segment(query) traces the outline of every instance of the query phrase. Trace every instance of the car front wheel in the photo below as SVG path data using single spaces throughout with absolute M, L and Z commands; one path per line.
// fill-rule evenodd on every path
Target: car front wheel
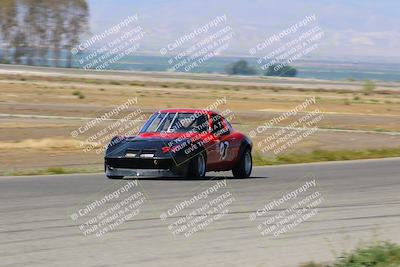
M 206 172 L 206 159 L 204 155 L 204 153 L 200 153 L 192 159 L 190 163 L 188 175 L 187 174 L 188 177 L 201 178 L 205 176 Z

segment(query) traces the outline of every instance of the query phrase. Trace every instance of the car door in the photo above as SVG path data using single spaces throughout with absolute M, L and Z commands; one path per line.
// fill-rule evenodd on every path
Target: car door
M 210 118 L 211 124 L 210 126 L 211 128 L 212 141 L 210 142 L 209 149 L 209 156 L 208 161 L 210 165 L 210 170 L 225 170 L 229 169 L 229 164 L 232 159 L 232 156 L 230 152 L 231 138 L 230 136 L 231 132 L 225 124 L 221 115 L 217 114 L 211 114 Z
M 227 163 L 230 169 L 231 169 L 235 163 L 240 149 L 241 141 L 240 135 L 235 131 L 227 120 L 223 118 L 224 127 L 228 128 L 227 129 L 227 134 L 226 134 L 222 136 L 222 140 L 228 144 L 226 160 L 226 165 Z

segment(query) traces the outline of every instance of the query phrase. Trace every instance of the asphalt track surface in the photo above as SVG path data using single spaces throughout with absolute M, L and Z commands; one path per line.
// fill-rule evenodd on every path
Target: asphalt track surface
M 197 266 L 295 266 L 310 260 L 329 261 L 344 250 L 349 250 L 361 242 L 384 240 L 400 242 L 400 158 L 389 159 L 291 165 L 255 168 L 251 179 L 231 179 L 228 173 L 220 173 L 214 180 L 212 175 L 203 180 L 187 179 L 166 179 L 108 180 L 101 174 L 17 177 L 0 177 L 0 266 Z M 318 205 L 318 213 L 277 237 L 270 235 L 262 236 L 256 227 L 262 218 L 251 221 L 249 216 L 269 202 L 314 179 L 317 185 L 300 194 L 307 194 L 318 191 L 324 200 Z M 107 194 L 136 181 L 137 185 L 125 193 L 132 195 L 136 192 L 143 192 L 146 199 L 139 208 L 141 212 L 98 238 L 94 234 L 85 236 L 79 228 L 81 218 L 74 221 L 70 216 L 95 200 L 99 200 Z M 160 220 L 160 214 L 171 209 L 179 203 L 216 184 L 225 182 L 224 175 L 228 176 L 225 187 L 220 188 L 235 198 L 229 206 L 229 212 L 209 224 L 202 230 L 187 237 L 178 234 L 174 235 L 168 228 L 170 224 L 191 212 L 190 206 L 164 221 Z M 114 199 L 97 208 L 89 214 L 95 215 L 105 205 L 113 205 L 122 199 L 122 192 L 118 199 Z M 286 202 L 270 211 L 275 214 L 285 209 Z M 300 200 L 300 195 L 290 201 Z

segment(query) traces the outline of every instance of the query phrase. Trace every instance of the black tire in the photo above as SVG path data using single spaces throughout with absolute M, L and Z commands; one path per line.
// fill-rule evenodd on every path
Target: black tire
M 246 178 L 250 177 L 252 170 L 252 158 L 251 151 L 248 147 L 243 153 L 238 161 L 232 170 L 233 176 L 236 178 Z M 249 167 L 247 164 L 250 164 Z
M 123 176 L 107 176 L 107 178 L 112 179 L 123 179 Z
M 206 158 L 204 152 L 202 152 L 200 153 L 191 159 L 186 177 L 191 178 L 201 178 L 205 177 L 206 171 Z M 199 163 L 202 161 L 204 163 Z

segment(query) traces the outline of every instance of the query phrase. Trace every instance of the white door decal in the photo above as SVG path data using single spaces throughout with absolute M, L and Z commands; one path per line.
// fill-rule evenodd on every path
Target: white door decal
M 229 146 L 229 142 L 225 141 L 221 142 L 220 141 L 219 147 L 220 159 L 223 160 L 225 159 L 227 155 L 227 151 Z

